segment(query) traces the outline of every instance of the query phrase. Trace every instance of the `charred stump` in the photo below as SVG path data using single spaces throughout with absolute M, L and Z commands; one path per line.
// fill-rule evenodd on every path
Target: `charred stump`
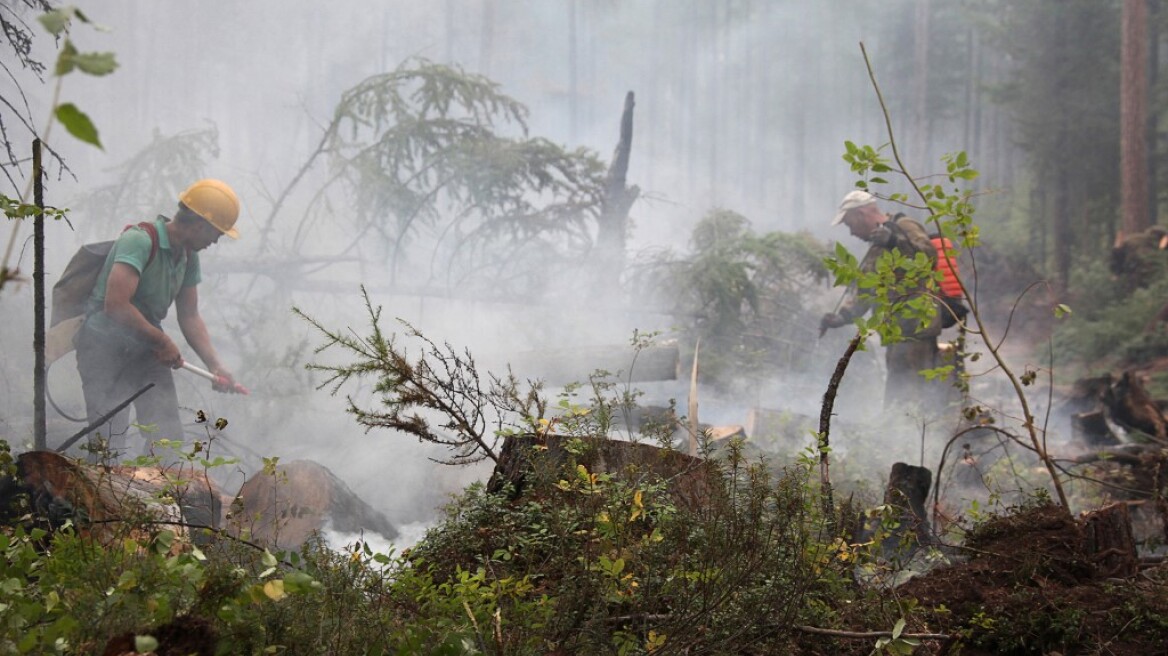
M 1083 526 L 1086 553 L 1091 556 L 1097 578 L 1124 578 L 1137 574 L 1139 562 L 1133 535 L 1131 517 L 1127 504 L 1121 502 L 1112 504 L 1083 516 L 1081 521 Z
M 506 436 L 498 462 L 487 484 L 487 491 L 497 494 L 507 491 L 513 500 L 562 479 L 565 468 L 573 464 L 584 465 L 591 473 L 610 473 L 617 476 L 636 477 L 654 477 L 669 481 L 670 493 L 679 504 L 689 508 L 699 508 L 709 497 L 717 470 L 714 463 L 673 450 L 660 448 L 652 445 L 599 438 L 585 438 L 583 450 L 569 450 L 566 443 L 574 438 L 559 435 L 541 436 L 528 434 Z
M 929 469 L 897 462 L 892 467 L 884 499 L 885 504 L 898 508 L 900 512 L 902 526 L 906 525 L 912 528 L 919 544 L 928 544 L 931 540 L 931 530 L 925 509 L 925 505 L 932 483 L 932 475 Z
M 884 517 L 865 512 L 852 536 L 854 542 L 862 543 L 877 538 L 881 539 L 880 547 L 884 558 L 906 561 L 910 560 L 919 547 L 926 546 L 934 543 L 925 507 L 932 483 L 932 475 L 929 469 L 898 462 L 892 466 L 884 497 L 884 505 L 892 509 L 896 527 L 886 533 L 883 523 Z

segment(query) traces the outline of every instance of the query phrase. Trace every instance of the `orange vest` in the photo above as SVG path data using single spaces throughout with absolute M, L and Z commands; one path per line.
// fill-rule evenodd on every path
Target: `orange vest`
M 942 279 L 940 283 L 940 290 L 944 296 L 956 298 L 963 298 L 961 287 L 957 280 L 958 268 L 957 255 L 953 248 L 950 240 L 942 237 L 934 237 L 930 239 L 937 251 L 938 258 L 937 265 L 937 270 L 942 273 Z M 948 257 L 945 256 L 948 250 Z

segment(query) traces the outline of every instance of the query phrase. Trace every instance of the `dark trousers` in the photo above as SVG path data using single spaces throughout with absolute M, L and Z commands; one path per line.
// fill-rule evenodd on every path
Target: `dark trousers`
M 940 401 L 937 390 L 944 383 L 937 381 L 928 381 L 917 372 L 927 369 L 932 369 L 938 366 L 938 346 L 936 337 L 929 337 L 910 338 L 886 347 L 886 364 L 887 368 L 884 404 L 886 409 L 910 403 L 930 406 Z
M 81 378 L 89 422 L 93 421 L 107 413 L 148 384 L 153 383 L 153 387 L 134 401 L 135 423 L 141 426 L 153 426 L 156 430 L 144 432 L 136 439 L 129 437 L 129 407 L 125 408 L 96 429 L 90 437 L 90 444 L 94 445 L 97 433 L 106 438 L 112 451 L 135 456 L 148 453 L 151 440 L 165 439 L 183 440 L 183 432 L 178 410 L 177 397 L 172 370 L 155 359 L 152 350 L 146 345 L 127 336 L 109 336 L 89 329 L 83 325 L 76 338 L 78 370 Z

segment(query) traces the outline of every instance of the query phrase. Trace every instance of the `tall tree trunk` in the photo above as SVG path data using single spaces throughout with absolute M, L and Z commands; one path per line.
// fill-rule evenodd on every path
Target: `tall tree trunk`
M 980 138 L 981 103 L 979 88 L 983 81 L 981 75 L 979 44 L 979 33 L 973 28 L 967 30 L 967 49 L 965 83 L 964 94 L 965 100 L 963 112 L 963 145 L 972 160 L 980 166 L 985 166 L 981 159 L 982 154 L 977 146 Z
M 1074 222 L 1076 217 L 1072 216 L 1070 210 L 1073 206 L 1070 201 L 1071 190 L 1068 181 L 1069 175 L 1067 171 L 1061 169 L 1055 172 L 1056 183 L 1053 192 L 1050 216 L 1053 226 L 1057 287 L 1059 296 L 1063 295 L 1068 288 L 1069 276 L 1074 249 Z
M 577 0 L 569 0 L 568 7 L 568 27 L 569 105 L 570 125 L 569 132 L 572 143 L 577 142 L 578 126 L 578 66 L 577 15 Z
M 1148 43 L 1149 37 L 1147 0 L 1126 0 L 1122 3 L 1121 76 L 1121 180 L 1122 235 L 1131 235 L 1144 230 L 1150 225 L 1148 206 L 1148 155 L 1147 142 L 1149 129 L 1147 104 L 1148 100 Z
M 1150 90 L 1159 89 L 1160 79 L 1160 31 L 1159 26 L 1162 19 L 1162 0 L 1149 0 L 1149 22 L 1150 29 L 1148 55 L 1149 65 L 1148 82 L 1149 94 L 1156 93 Z M 1159 212 L 1158 194 L 1156 190 L 1159 168 L 1157 164 L 1158 156 L 1156 144 L 1160 143 L 1160 135 L 1162 131 L 1157 127 L 1157 122 L 1155 118 L 1156 110 L 1154 107 L 1150 110 L 1148 143 L 1152 151 L 1149 155 L 1148 175 L 1150 183 L 1148 187 L 1148 198 L 1150 217 L 1150 221 L 1154 224 L 1158 222 Z
M 32 155 L 33 164 L 34 202 L 41 212 L 34 219 L 34 360 L 34 448 L 42 450 L 46 448 L 46 385 L 45 330 L 45 229 L 43 188 L 42 141 L 38 138 L 33 141 Z
M 917 0 L 915 11 L 913 43 L 913 102 L 912 117 L 913 123 L 910 127 L 910 166 L 923 167 L 928 160 L 929 125 L 928 106 L 929 49 L 931 14 L 930 0 Z
M 454 48 L 456 40 L 455 35 L 455 0 L 446 0 L 445 9 L 445 42 L 444 51 L 445 57 L 444 64 L 451 65 L 455 64 L 454 53 Z
M 709 3 L 709 19 L 708 90 L 708 124 L 706 128 L 706 134 L 709 141 L 707 175 L 710 205 L 719 205 L 719 186 L 717 182 L 719 163 L 718 154 L 721 98 L 724 94 L 723 83 L 724 71 L 720 55 L 722 46 L 721 31 L 723 21 L 718 3 Z
M 493 46 L 496 0 L 484 0 L 482 18 L 479 63 L 479 73 L 489 77 L 491 73 L 491 65 L 493 54 Z

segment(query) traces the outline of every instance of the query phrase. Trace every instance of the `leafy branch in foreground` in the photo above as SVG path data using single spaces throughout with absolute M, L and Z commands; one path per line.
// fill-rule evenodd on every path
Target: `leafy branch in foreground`
M 979 173 L 970 166 L 967 155 L 963 152 L 947 156 L 945 180 L 954 186 L 950 192 L 943 183 L 922 184 L 908 171 L 900 157 L 887 108 L 863 44 L 861 45 L 870 78 L 883 110 L 895 167 L 875 148 L 847 143 L 844 157 L 853 171 L 863 178 L 856 186 L 867 189 L 869 182 L 885 182 L 879 178 L 868 178 L 871 173 L 894 172 L 904 177 L 922 203 L 918 208 L 929 212 L 927 222 L 935 226 L 941 236 L 949 239 L 958 248 L 969 250 L 979 243 L 979 231 L 973 220 L 972 192 L 957 186 L 977 177 Z M 975 294 L 961 276 L 955 276 L 964 296 L 968 300 L 972 322 L 970 332 L 980 335 L 996 365 L 1008 379 L 1022 412 L 1021 424 L 1027 439 L 1014 438 L 1015 442 L 1034 452 L 1040 459 L 1046 469 L 1062 507 L 1069 511 L 1069 503 L 1056 465 L 1046 449 L 1046 433 L 1032 409 L 1024 388 L 1034 382 L 1031 376 L 1017 374 L 1006 361 L 1001 351 L 1006 334 L 995 340 L 989 333 Z M 872 280 L 859 279 L 860 274 L 854 271 L 854 259 L 841 258 L 829 264 L 839 277 L 842 271 L 864 289 L 877 308 L 884 307 L 884 317 L 898 310 L 885 301 L 886 295 L 880 287 L 880 281 L 889 279 L 889 272 L 880 270 Z M 906 194 L 892 194 L 888 200 L 908 205 L 910 200 Z M 949 261 L 956 257 L 956 252 L 946 250 L 943 256 Z M 871 320 L 861 328 L 881 330 Z M 1058 316 L 1066 314 L 1065 305 L 1055 309 Z M 976 279 L 976 264 L 974 260 L 973 274 Z
M 324 372 L 328 377 L 317 388 L 330 387 L 334 396 L 347 382 L 368 377 L 376 378 L 374 393 L 385 410 L 364 407 L 351 395 L 347 395 L 349 410 L 366 429 L 385 428 L 399 430 L 426 442 L 447 447 L 454 453 L 444 464 L 469 464 L 488 459 L 498 462 L 500 443 L 507 433 L 529 428 L 526 421 L 544 416 L 546 402 L 540 395 L 541 385 L 529 382 L 526 391 L 521 391 L 519 382 L 510 372 L 504 378 L 488 373 L 485 384 L 469 351 L 458 352 L 448 343 L 439 346 L 405 321 L 398 319 L 405 328 L 404 336 L 421 342 L 421 354 L 413 361 L 406 348 L 398 343 L 399 334 L 385 334 L 380 327 L 382 307 L 373 307 L 366 290 L 361 288 L 372 330 L 365 338 L 330 329 L 297 308 L 292 310 L 324 334 L 328 341 L 314 351 L 319 354 L 335 346 L 354 359 L 348 364 L 336 365 L 313 363 L 306 365 L 309 370 Z M 442 418 L 437 425 L 421 411 L 432 411 Z

